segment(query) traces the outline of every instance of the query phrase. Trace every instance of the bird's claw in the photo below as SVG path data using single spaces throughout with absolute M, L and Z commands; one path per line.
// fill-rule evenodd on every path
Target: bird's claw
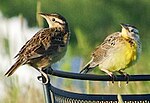
M 46 77 L 42 75 L 43 76 L 38 76 L 37 79 L 43 84 L 47 84 L 49 81 L 49 79 L 47 75 Z
M 40 81 L 42 81 L 42 76 L 38 76 L 37 79 Z
M 125 76 L 126 80 L 126 84 L 130 83 L 129 82 L 129 74 L 126 73 L 120 70 L 119 72 L 120 74 Z
M 127 85 L 129 82 L 129 74 L 125 74 L 126 82 Z
M 46 84 L 50 81 L 49 80 L 48 76 L 44 71 L 40 70 L 41 76 L 38 76 L 37 78 L 42 84 Z
M 108 75 L 112 78 L 112 82 L 114 85 L 114 81 L 116 76 L 114 74 L 110 74 L 112 75 Z

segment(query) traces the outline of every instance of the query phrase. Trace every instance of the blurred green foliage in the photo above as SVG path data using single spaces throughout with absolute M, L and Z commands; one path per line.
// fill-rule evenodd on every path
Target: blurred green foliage
M 71 32 L 71 42 L 70 42 L 72 49 L 71 49 L 73 54 L 80 55 L 80 54 L 85 56 L 90 54 L 93 49 L 94 49 L 96 45 L 100 44 L 105 37 L 109 34 L 120 30 L 122 28 L 118 25 L 121 23 L 127 23 L 132 24 L 138 27 L 140 32 L 143 44 L 143 51 L 146 51 L 149 44 L 150 32 L 149 28 L 150 24 L 149 19 L 150 21 L 150 1 L 148 0 L 0 0 L 0 9 L 4 14 L 5 16 L 9 17 L 18 15 L 21 13 L 28 20 L 29 26 L 33 26 L 37 25 L 36 16 L 36 9 L 37 1 L 40 1 L 41 3 L 42 12 L 52 13 L 53 12 L 59 13 L 63 15 L 68 21 L 70 26 Z M 78 41 L 82 41 L 82 39 L 87 40 L 82 42 L 78 42 Z M 76 46 L 80 46 L 79 48 Z

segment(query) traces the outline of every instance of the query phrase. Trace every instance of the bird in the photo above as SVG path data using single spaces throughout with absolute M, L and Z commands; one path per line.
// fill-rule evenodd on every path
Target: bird
M 44 13 L 39 13 L 39 15 L 45 19 L 46 19 L 47 22 L 49 27 L 45 28 L 44 28 L 39 31 L 29 40 L 23 46 L 20 50 L 18 54 L 15 56 L 16 60 L 16 61 L 11 67 L 5 74 L 5 76 L 9 77 L 10 76 L 22 65 L 28 64 L 37 70 L 42 74 L 42 82 L 43 84 L 47 84 L 49 80 L 47 75 L 44 71 L 53 64 L 60 60 L 62 58 L 63 58 L 66 53 L 67 49 L 67 46 L 69 42 L 70 36 L 69 27 L 67 22 L 65 18 L 61 15 L 57 13 L 50 13 L 52 14 Z M 38 77 L 38 78 L 39 79 L 41 76 Z
M 91 60 L 86 64 L 80 72 L 81 74 L 85 74 L 91 71 L 96 67 L 98 66 L 100 70 L 104 72 L 110 76 L 111 77 L 113 77 L 115 72 L 117 72 L 123 75 L 128 76 L 128 75 L 124 70 L 129 67 L 135 64 L 139 57 L 141 53 L 142 48 L 139 35 L 139 31 L 138 30 L 135 26 L 128 24 L 121 23 L 121 28 L 122 26 L 121 32 L 116 32 L 111 34 L 107 36 L 103 42 L 95 49 L 91 56 Z

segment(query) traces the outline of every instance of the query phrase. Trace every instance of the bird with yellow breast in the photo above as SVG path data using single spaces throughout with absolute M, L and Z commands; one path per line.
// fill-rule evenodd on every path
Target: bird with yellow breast
M 96 67 L 98 66 L 100 69 L 112 77 L 114 72 L 118 72 L 124 75 L 126 75 L 128 74 L 123 71 L 134 64 L 135 64 L 138 59 L 141 52 L 141 44 L 139 36 L 139 32 L 136 27 L 129 24 L 121 24 L 122 30 L 121 32 L 116 32 L 112 34 L 108 35 L 102 44 L 98 46 L 92 54 L 92 58 L 91 59 L 83 68 L 80 72 L 81 73 L 85 74 L 91 71 Z

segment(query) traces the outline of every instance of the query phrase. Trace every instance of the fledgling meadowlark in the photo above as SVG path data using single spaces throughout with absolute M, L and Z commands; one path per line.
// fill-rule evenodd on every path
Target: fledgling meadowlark
M 100 70 L 104 71 L 105 72 L 112 77 L 113 76 L 113 72 L 118 72 L 122 74 L 126 75 L 124 71 L 127 67 L 129 67 L 135 63 L 139 57 L 141 50 L 141 44 L 140 39 L 138 33 L 139 33 L 136 27 L 128 24 L 121 24 L 122 28 L 122 31 L 120 32 L 116 32 L 112 34 L 111 34 L 107 37 L 106 38 L 102 44 L 98 46 L 92 54 L 92 58 L 84 67 L 80 72 L 81 73 L 87 73 L 92 70 L 93 70 L 94 67 L 99 66 Z
M 69 33 L 68 24 L 65 18 L 62 16 L 58 14 L 52 14 L 38 13 L 44 18 L 45 18 L 49 26 L 49 28 L 45 28 L 39 31 L 29 40 L 28 40 L 15 57 L 16 58 L 17 58 L 16 62 L 12 66 L 6 73 L 5 75 L 8 76 L 12 75 L 20 65 L 28 64 L 33 67 L 37 69 L 43 75 L 45 79 L 44 84 L 48 83 L 48 79 L 47 74 L 43 72 L 44 69 L 51 66 L 54 63 L 60 60 L 65 54 L 67 49 L 67 45 L 69 40 L 70 35 Z

